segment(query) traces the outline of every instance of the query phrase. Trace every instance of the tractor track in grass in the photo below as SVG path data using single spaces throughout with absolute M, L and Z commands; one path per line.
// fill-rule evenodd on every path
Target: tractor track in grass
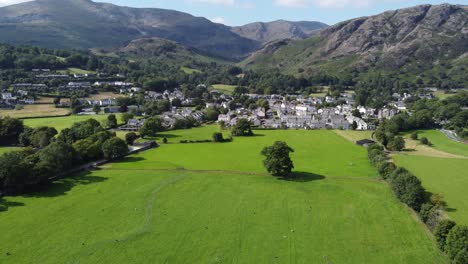
M 158 193 L 163 190 L 167 187 L 184 179 L 187 175 L 178 175 L 170 178 L 164 181 L 160 184 L 149 194 L 147 199 L 146 199 L 144 220 L 140 226 L 136 228 L 136 230 L 122 237 L 114 238 L 101 241 L 95 243 L 91 245 L 87 248 L 78 253 L 71 258 L 72 260 L 66 263 L 80 263 L 81 257 L 91 255 L 100 249 L 104 247 L 109 246 L 109 244 L 116 243 L 127 242 L 138 237 L 148 233 L 154 216 L 154 205 Z

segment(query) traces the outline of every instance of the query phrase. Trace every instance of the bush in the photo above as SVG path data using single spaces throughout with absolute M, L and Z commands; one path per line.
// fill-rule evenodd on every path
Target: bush
M 462 252 L 461 250 L 453 260 L 452 263 L 455 264 L 467 264 L 468 262 L 468 250 L 463 250 Z
M 132 132 L 131 133 L 127 133 L 125 136 L 126 143 L 129 145 L 133 145 L 136 139 L 138 139 L 138 135 L 136 133 Z
M 430 141 L 425 137 L 422 137 L 420 140 L 421 143 L 425 145 L 431 145 Z
M 379 174 L 383 179 L 387 179 L 397 168 L 395 164 L 391 162 L 384 162 L 378 165 L 380 166 L 377 167 Z
M 435 210 L 435 208 L 433 204 L 429 203 L 424 203 L 421 207 L 419 214 L 422 221 L 426 223 L 429 218 L 430 215 L 433 210 Z
M 391 176 L 390 184 L 394 192 L 399 199 L 413 209 L 419 211 L 425 199 L 425 191 L 421 184 L 420 180 L 409 172 L 400 172 L 398 168 Z
M 445 251 L 451 260 L 453 260 L 458 257 L 458 255 L 464 251 L 468 251 L 468 228 L 467 226 L 463 226 L 457 225 L 451 229 L 448 235 L 446 240 Z
M 168 140 L 165 136 L 163 139 L 163 143 L 166 144 L 168 143 Z
M 418 138 L 418 133 L 417 132 L 413 132 L 410 137 L 412 140 L 417 140 Z
M 219 132 L 215 132 L 212 137 L 213 138 L 213 142 L 224 142 L 223 134 Z
M 403 138 L 399 136 L 391 139 L 388 144 L 388 148 L 394 151 L 402 151 L 405 147 L 405 142 Z
M 446 244 L 446 240 L 449 233 L 452 228 L 456 226 L 456 223 L 450 220 L 446 219 L 439 222 L 436 227 L 434 231 L 434 235 L 440 249 L 444 250 Z

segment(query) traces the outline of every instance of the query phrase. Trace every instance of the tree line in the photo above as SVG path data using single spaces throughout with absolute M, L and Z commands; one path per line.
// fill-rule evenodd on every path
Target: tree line
M 0 143 L 18 144 L 26 148 L 22 150 L 8 152 L 0 156 L 0 190 L 6 191 L 21 192 L 41 184 L 47 183 L 52 179 L 63 175 L 72 168 L 93 161 L 104 159 L 110 160 L 121 157 L 128 153 L 128 147 L 125 141 L 103 128 L 99 122 L 93 119 L 75 123 L 71 128 L 66 128 L 59 133 L 53 128 L 44 126 L 35 128 L 31 128 L 23 125 L 22 121 L 8 117 L 0 119 L 1 128 Z
M 420 180 L 414 175 L 406 169 L 402 167 L 398 167 L 388 159 L 387 154 L 384 152 L 383 147 L 377 144 L 373 144 L 368 149 L 368 156 L 370 161 L 377 169 L 380 176 L 389 183 L 392 190 L 397 198 L 414 210 L 433 233 L 441 250 L 447 254 L 453 264 L 464 264 L 468 263 L 468 226 L 458 225 L 451 220 L 445 218 L 444 214 L 447 204 L 440 195 L 434 194 L 429 194 L 424 188 Z

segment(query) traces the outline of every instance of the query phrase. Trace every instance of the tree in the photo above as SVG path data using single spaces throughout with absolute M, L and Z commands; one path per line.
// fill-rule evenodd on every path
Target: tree
M 20 134 L 23 132 L 24 128 L 23 122 L 21 120 L 8 117 L 4 117 L 6 118 L 0 118 L 0 145 L 3 144 L 14 144 L 18 143 L 19 138 L 18 140 Z
M 290 147 L 286 143 L 281 141 L 276 141 L 272 146 L 266 147 L 262 150 L 261 154 L 267 158 L 263 162 L 263 163 L 268 172 L 273 175 L 278 176 L 289 177 L 291 172 L 294 167 L 293 163 L 290 157 L 290 153 L 295 151 Z
M 134 118 L 134 115 L 132 113 L 126 112 L 122 114 L 121 118 L 124 123 L 127 124 L 129 120 Z
M 117 120 L 115 115 L 113 114 L 112 114 L 107 117 L 107 127 L 112 128 L 116 128 L 118 124 L 117 125 Z
M 126 143 L 121 139 L 117 137 L 114 137 L 104 142 L 102 146 L 102 151 L 104 155 L 105 158 L 110 160 L 118 158 L 123 156 L 128 153 L 128 147 Z
M 382 178 L 387 179 L 396 169 L 397 168 L 395 164 L 391 162 L 383 162 L 378 166 L 377 170 L 378 168 L 379 175 L 383 176 L 382 177 Z
M 456 223 L 448 219 L 447 219 L 440 221 L 437 225 L 434 231 L 434 235 L 437 241 L 439 248 L 443 250 L 445 248 L 447 236 L 452 228 L 455 227 Z
M 421 143 L 425 145 L 431 145 L 430 141 L 425 137 L 422 137 L 420 140 Z
M 449 257 L 452 260 L 456 258 L 458 254 L 464 251 L 468 251 L 468 227 L 466 226 L 457 225 L 451 229 L 447 237 L 446 242 L 445 251 Z
M 395 151 L 400 151 L 404 149 L 405 147 L 405 143 L 404 139 L 400 136 L 392 138 L 388 144 L 388 148 Z
M 54 105 L 59 105 L 61 101 L 61 98 L 60 97 L 56 97 L 56 99 L 55 97 L 53 101 Z
M 153 117 L 146 119 L 143 125 L 140 130 L 140 135 L 143 137 L 147 137 L 147 136 L 151 137 L 155 137 L 157 133 L 163 130 L 162 127 L 162 122 L 160 118 L 156 117 Z
M 101 109 L 100 105 L 96 104 L 94 105 L 93 106 L 93 112 L 95 112 L 96 114 L 100 114 L 98 113 L 102 110 Z
M 352 126 L 352 130 L 356 130 L 358 127 L 358 125 L 356 121 L 353 121 Z
M 208 107 L 205 112 L 205 119 L 208 121 L 215 121 L 217 120 L 220 113 L 218 109 L 214 107 Z
M 224 141 L 223 134 L 219 132 L 215 132 L 212 137 L 213 138 L 213 142 L 222 142 Z
M 126 143 L 129 145 L 133 145 L 136 139 L 138 139 L 138 135 L 136 133 L 132 132 L 128 133 L 125 136 Z
M 253 134 L 250 123 L 247 119 L 241 118 L 243 119 L 239 119 L 236 124 L 232 129 L 232 134 L 235 136 L 252 136 Z
M 455 257 L 452 262 L 454 264 L 464 264 L 468 263 L 468 250 L 466 249 L 464 250 L 459 252 Z
M 399 168 L 393 172 L 390 177 L 390 184 L 392 189 L 397 197 L 404 203 L 415 210 L 419 211 L 421 206 L 424 201 L 425 191 L 421 184 L 420 180 L 405 169 L 403 168 Z

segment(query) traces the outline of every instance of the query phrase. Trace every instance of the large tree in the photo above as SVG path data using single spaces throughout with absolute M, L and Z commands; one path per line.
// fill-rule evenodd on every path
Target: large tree
M 143 125 L 140 130 L 140 134 L 142 137 L 146 137 L 148 136 L 152 137 L 156 136 L 157 133 L 163 130 L 162 127 L 162 122 L 160 118 L 156 117 L 152 117 L 145 120 Z
M 113 159 L 121 157 L 128 153 L 128 147 L 125 141 L 117 137 L 113 137 L 105 142 L 102 146 L 102 150 L 105 158 L 108 159 Z
M 262 150 L 261 154 L 266 157 L 263 163 L 268 172 L 276 176 L 289 177 L 294 166 L 292 161 L 290 157 L 290 153 L 295 151 L 290 147 L 286 143 L 281 141 L 277 141 L 271 146 L 266 147 Z
M 236 124 L 232 129 L 232 134 L 235 136 L 252 136 L 253 134 L 250 122 L 246 119 L 239 119 Z
M 446 241 L 445 250 L 447 254 L 452 260 L 456 258 L 459 254 L 463 254 L 464 251 L 468 251 L 468 228 L 467 226 L 457 225 L 451 229 L 447 237 Z

